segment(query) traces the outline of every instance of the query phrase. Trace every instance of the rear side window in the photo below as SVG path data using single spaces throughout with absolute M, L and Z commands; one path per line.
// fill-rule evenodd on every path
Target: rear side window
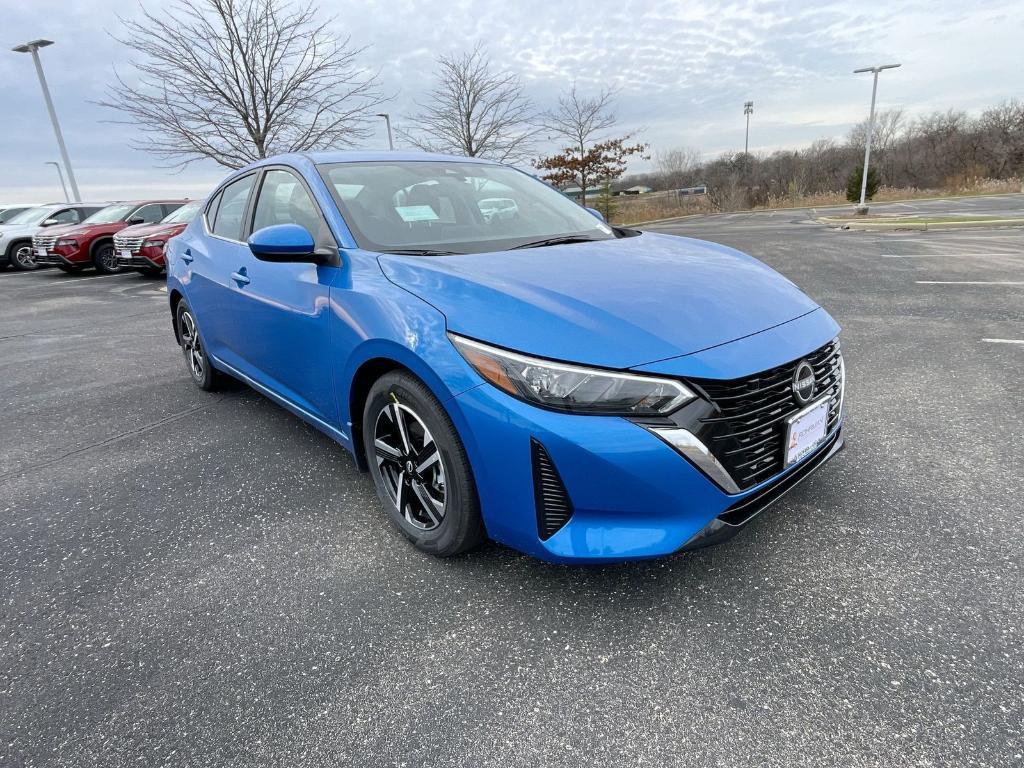
M 162 203 L 163 213 L 163 218 L 165 218 L 172 213 L 180 208 L 184 203 Z
M 225 187 L 221 194 L 212 228 L 212 233 L 220 237 L 241 242 L 243 232 L 244 216 L 255 176 L 250 175 L 231 183 Z

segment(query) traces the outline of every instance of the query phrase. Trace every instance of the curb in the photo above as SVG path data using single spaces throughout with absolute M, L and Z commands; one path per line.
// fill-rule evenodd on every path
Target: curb
M 741 214 L 758 214 L 779 213 L 795 211 L 822 211 L 842 209 L 848 209 L 852 204 L 847 205 L 799 206 L 793 207 L 745 209 L 734 211 L 718 211 L 702 213 L 688 214 L 659 219 L 625 223 L 614 225 L 619 226 L 632 227 L 702 217 L 710 217 Z M 881 205 L 919 202 L 985 198 L 994 197 L 1003 197 L 1015 195 L 1024 195 L 1024 189 L 1020 192 L 1010 192 L 988 193 L 976 195 L 955 195 L 934 197 L 908 198 L 879 201 L 872 202 Z
M 955 221 L 930 223 L 924 222 L 911 223 L 907 222 L 877 222 L 865 221 L 861 222 L 820 218 L 815 220 L 830 228 L 857 231 L 921 231 L 972 228 L 987 228 L 1020 227 L 1024 226 L 1024 218 Z

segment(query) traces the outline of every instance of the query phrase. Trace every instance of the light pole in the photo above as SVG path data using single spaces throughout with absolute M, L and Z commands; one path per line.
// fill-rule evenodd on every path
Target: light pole
M 47 161 L 43 164 L 53 165 L 56 169 L 58 173 L 60 181 L 64 194 L 66 202 L 71 202 L 64 180 L 63 174 L 61 169 L 60 164 L 54 161 Z
M 868 126 L 867 131 L 865 152 L 861 186 L 860 200 L 857 211 L 861 213 L 867 213 L 865 201 L 871 145 L 873 134 L 873 127 L 878 79 L 879 74 L 882 70 L 898 68 L 901 64 L 889 64 L 873 67 L 863 68 L 854 70 L 854 74 L 873 72 L 873 84 Z
M 54 41 L 39 39 L 14 47 L 13 52 L 31 53 L 35 66 L 51 121 L 56 136 L 63 162 L 68 174 L 70 185 L 76 201 L 81 199 L 74 174 L 44 74 L 37 49 L 52 45 Z
M 754 105 L 753 101 L 748 101 L 744 103 L 744 113 L 746 117 L 746 123 L 745 146 L 744 155 L 749 154 L 749 133 L 750 117 L 753 113 L 753 109 Z
M 384 118 L 386 123 L 389 146 L 389 150 L 394 150 L 394 145 L 391 126 L 389 113 L 378 113 L 376 116 Z

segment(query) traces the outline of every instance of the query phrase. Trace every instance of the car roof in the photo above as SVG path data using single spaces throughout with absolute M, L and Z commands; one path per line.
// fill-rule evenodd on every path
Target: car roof
M 250 167 L 256 167 L 297 158 L 303 158 L 316 164 L 351 163 L 382 161 L 399 161 L 403 162 L 430 161 L 463 162 L 487 164 L 499 164 L 494 161 L 473 157 L 405 150 L 386 151 L 358 150 L 347 150 L 345 151 L 319 151 L 285 154 L 269 157 L 253 163 Z

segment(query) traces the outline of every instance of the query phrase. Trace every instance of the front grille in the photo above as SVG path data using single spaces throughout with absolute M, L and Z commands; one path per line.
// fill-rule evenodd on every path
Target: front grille
M 730 380 L 691 380 L 716 407 L 712 413 L 701 419 L 700 437 L 728 472 L 741 490 L 749 488 L 773 476 L 783 469 L 786 420 L 807 405 L 798 402 L 792 388 L 796 367 L 804 359 L 813 367 L 816 381 L 813 400 L 826 396 L 830 398 L 827 432 L 831 432 L 838 423 L 842 394 L 841 353 L 838 340 L 834 340 L 803 358 L 745 378 Z
M 152 269 L 154 265 L 146 259 L 141 257 L 137 257 L 127 258 L 119 256 L 118 261 L 120 266 L 134 268 L 145 268 Z
M 535 501 L 539 536 L 543 540 L 547 540 L 566 524 L 573 514 L 573 506 L 560 476 L 544 446 L 537 440 L 531 438 L 531 447 Z
M 44 234 L 35 234 L 32 239 L 33 249 L 40 247 L 44 248 L 49 251 L 52 250 L 58 238 L 56 235 Z
M 132 237 L 115 235 L 114 240 L 114 247 L 116 252 L 120 254 L 121 252 L 126 250 L 134 253 L 138 252 L 144 240 L 144 237 Z

